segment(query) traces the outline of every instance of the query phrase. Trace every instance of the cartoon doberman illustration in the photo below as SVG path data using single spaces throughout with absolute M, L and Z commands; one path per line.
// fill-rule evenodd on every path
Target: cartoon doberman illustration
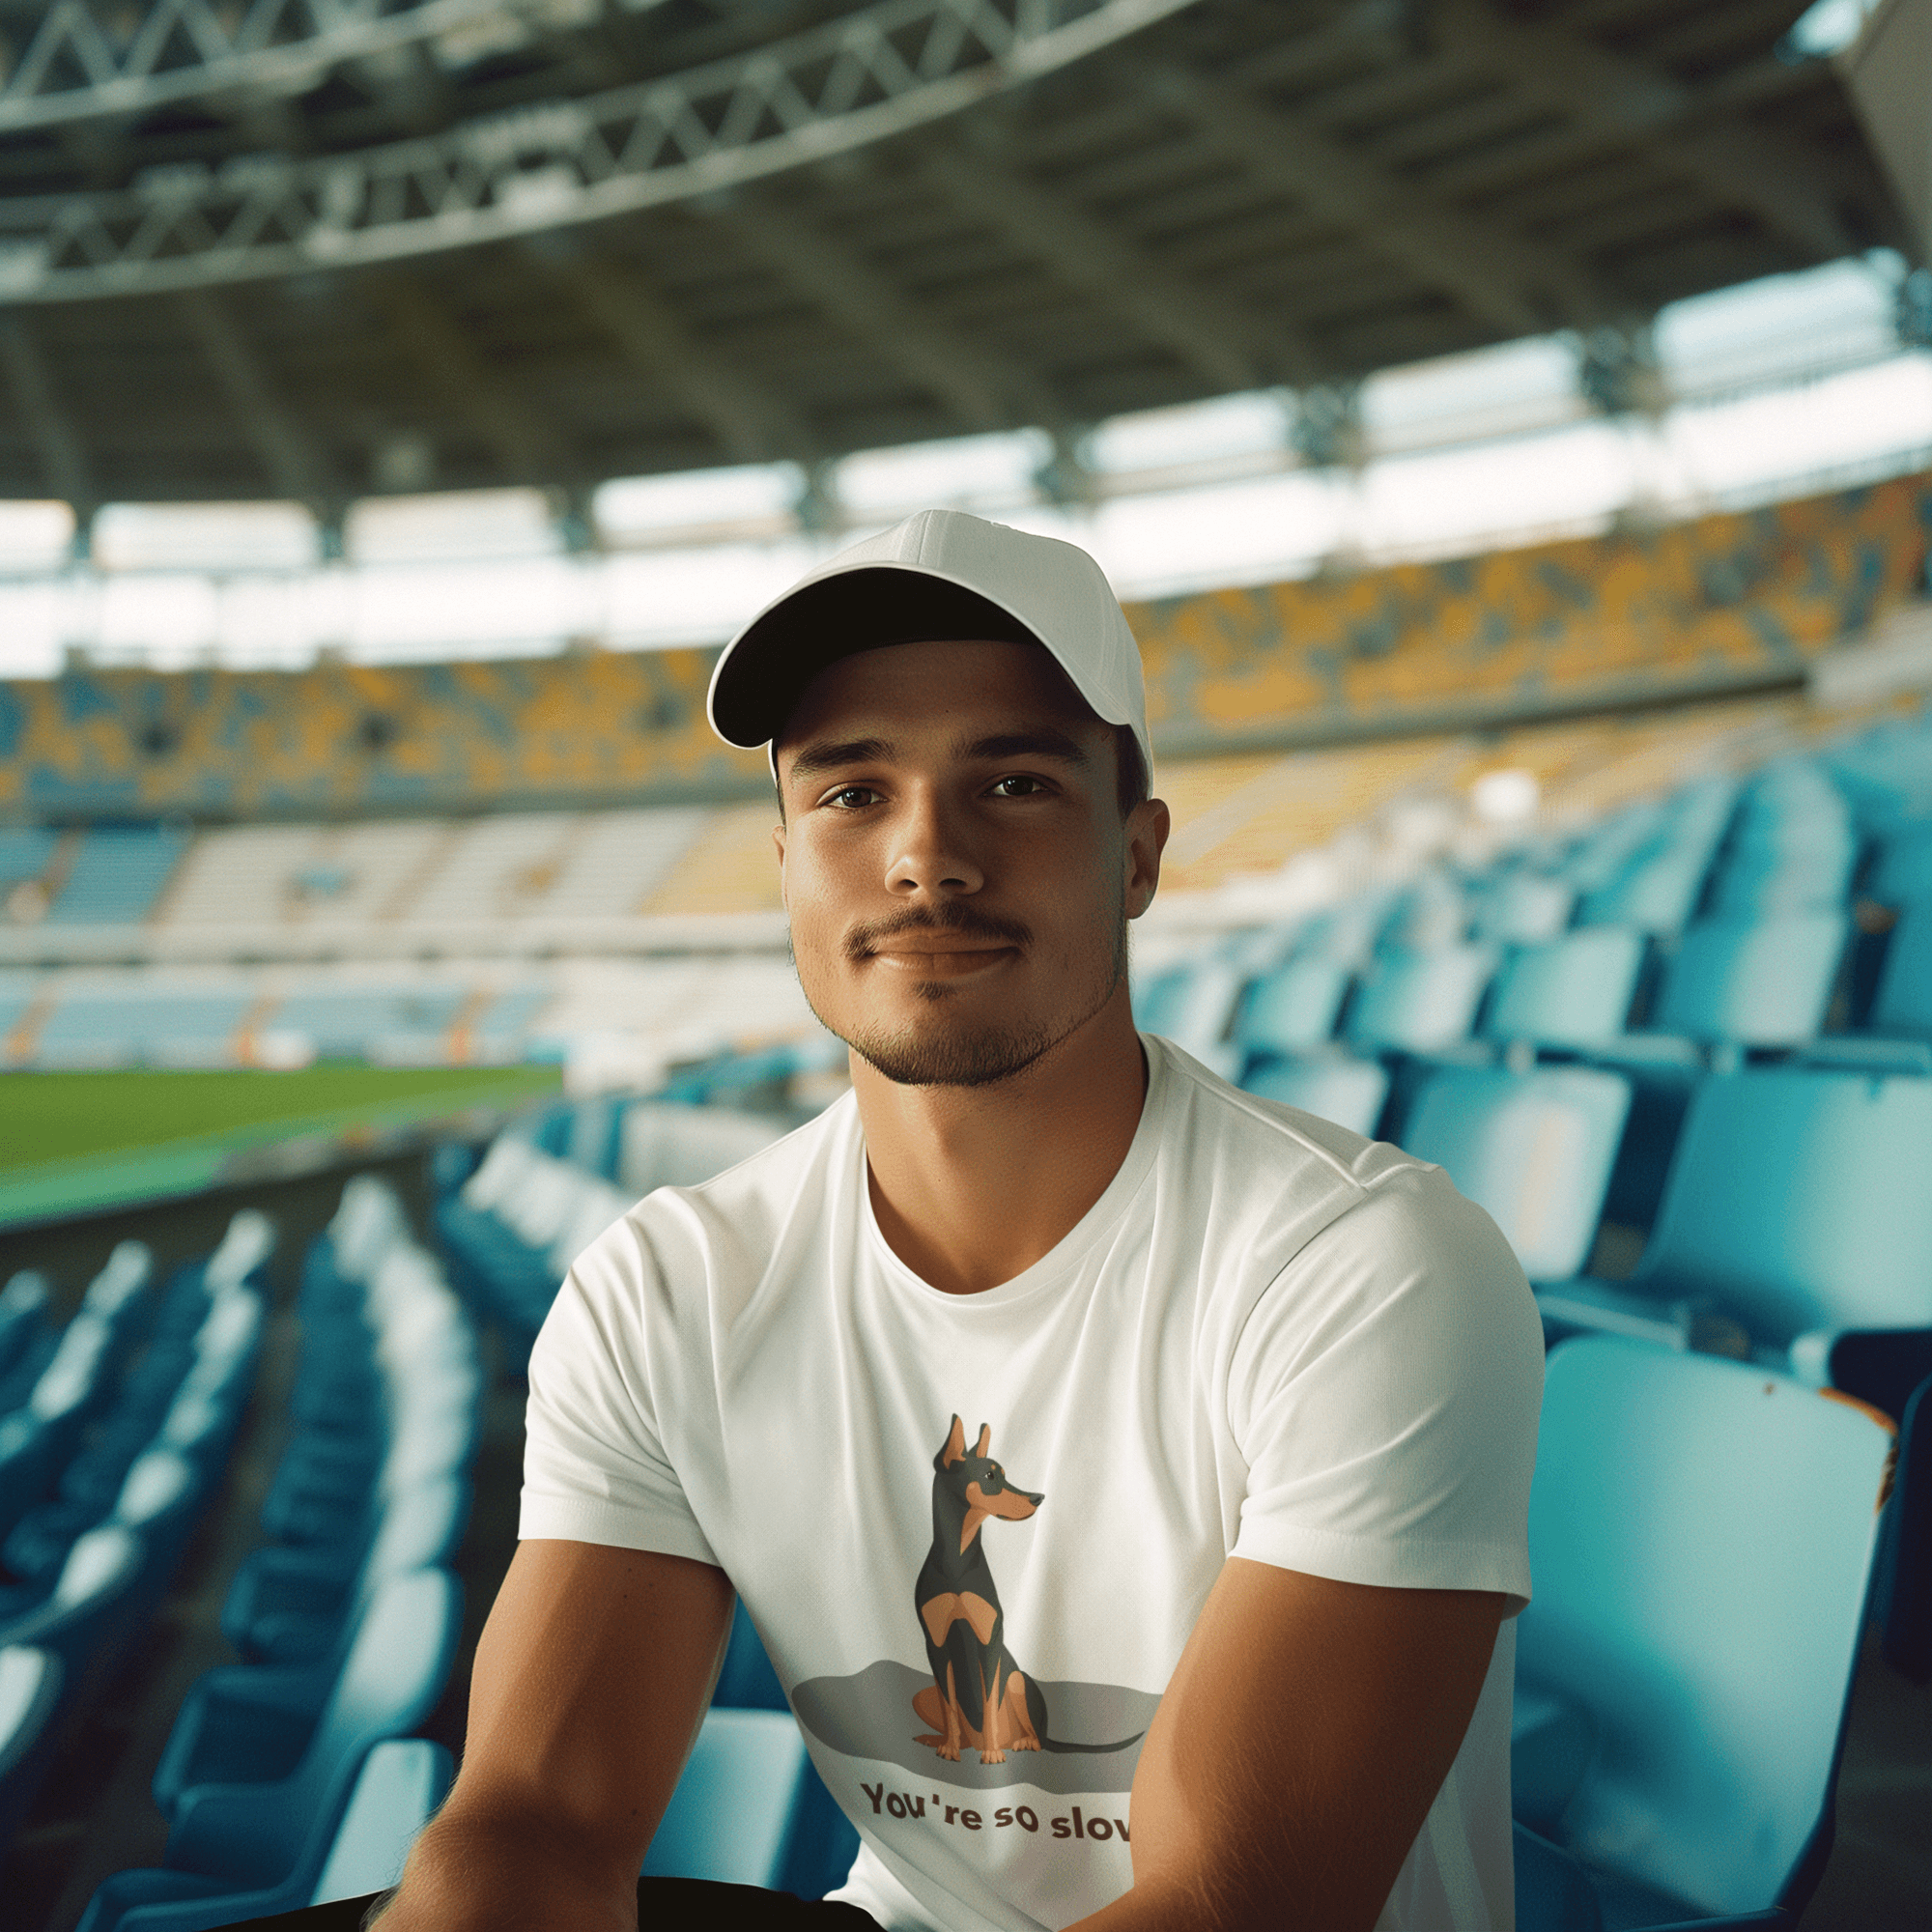
M 1048 1734 L 1046 1702 L 1039 1687 L 1020 1670 L 1005 1644 L 1004 1615 L 980 1533 L 989 1517 L 1018 1521 L 1032 1518 L 1045 1496 L 1010 1486 L 1001 1465 L 989 1456 L 990 1426 L 982 1424 L 976 1447 L 968 1453 L 961 1417 L 953 1415 L 948 1437 L 933 1461 L 933 1544 L 916 1582 L 915 1599 L 935 1684 L 914 1696 L 914 1712 L 931 1730 L 916 1740 L 956 1762 L 963 1747 L 979 1750 L 982 1764 L 1004 1763 L 1007 1750 L 1106 1753 L 1133 1745 L 1141 1734 L 1110 1745 L 1067 1744 Z

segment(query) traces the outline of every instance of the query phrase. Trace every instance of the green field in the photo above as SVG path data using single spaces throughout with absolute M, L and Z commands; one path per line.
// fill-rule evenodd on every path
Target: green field
M 0 1073 L 0 1175 L 56 1163 L 214 1140 L 242 1145 L 305 1132 L 427 1117 L 483 1103 L 501 1105 L 557 1090 L 557 1067 L 381 1068 L 343 1064 L 282 1072 L 252 1070 L 171 1071 L 137 1070 Z

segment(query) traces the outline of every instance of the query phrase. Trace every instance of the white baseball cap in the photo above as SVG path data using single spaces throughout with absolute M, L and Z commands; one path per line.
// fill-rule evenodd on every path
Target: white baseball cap
M 901 642 L 988 639 L 1038 643 L 1053 656 L 1100 721 L 1133 730 L 1148 773 L 1152 770 L 1141 656 L 1119 602 L 1094 558 L 1072 544 L 1018 531 L 955 510 L 930 508 L 840 553 L 762 610 L 727 644 L 715 666 L 707 700 L 711 726 L 727 743 L 749 749 L 774 740 L 809 681 L 828 665 L 857 652 Z

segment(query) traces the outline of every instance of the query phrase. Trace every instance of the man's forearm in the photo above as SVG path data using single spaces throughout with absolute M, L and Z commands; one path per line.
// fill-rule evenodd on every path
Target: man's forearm
M 400 1884 L 369 1923 L 383 1932 L 637 1932 L 635 1877 L 567 1843 L 558 1833 L 521 1822 L 452 1819 L 446 1814 L 427 1827 L 412 1851 Z

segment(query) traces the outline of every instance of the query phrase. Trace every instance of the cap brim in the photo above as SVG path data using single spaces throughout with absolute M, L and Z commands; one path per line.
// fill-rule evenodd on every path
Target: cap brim
M 714 670 L 707 706 L 714 729 L 728 744 L 752 749 L 775 739 L 810 681 L 831 665 L 858 653 L 905 642 L 993 639 L 1047 646 L 1033 629 L 994 600 L 940 573 L 901 564 L 866 564 L 810 580 L 765 609 L 726 646 Z

